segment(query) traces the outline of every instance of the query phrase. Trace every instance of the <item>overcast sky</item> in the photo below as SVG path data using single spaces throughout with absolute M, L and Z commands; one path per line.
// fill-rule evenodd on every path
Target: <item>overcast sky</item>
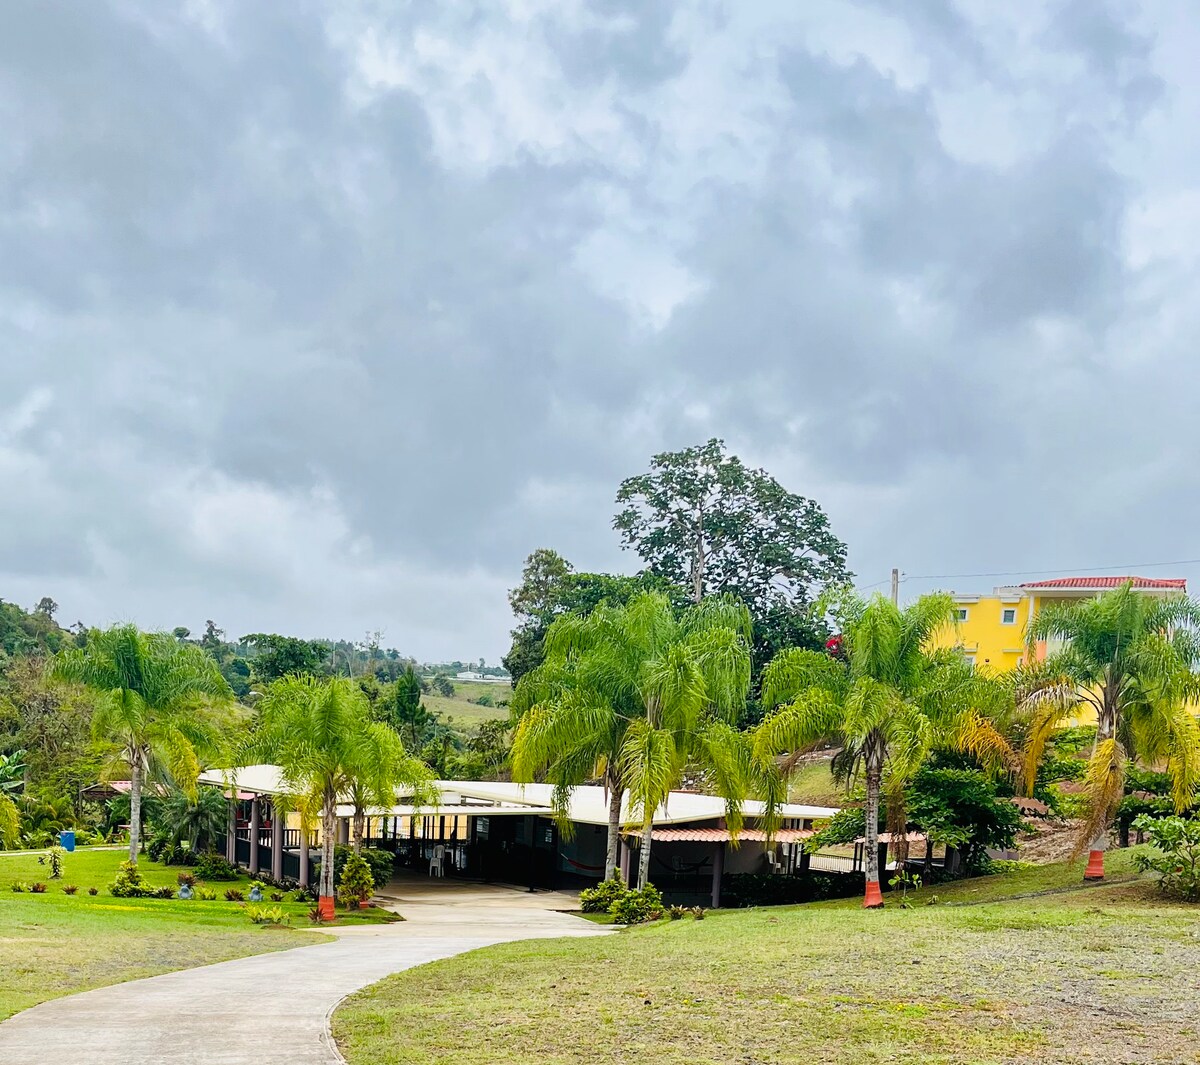
M 511 622 L 505 597 L 530 549 L 552 545 L 583 569 L 635 569 L 610 527 L 618 481 L 645 468 L 650 454 L 722 436 L 734 452 L 824 505 L 864 587 L 903 567 L 906 595 L 932 585 L 984 591 L 1010 577 L 917 579 L 917 575 L 1088 569 L 1200 557 L 1200 476 L 1195 427 L 1200 260 L 1200 25 L 1182 0 L 785 0 L 250 3 L 15 0 L 5 8 L 0 57 L 0 596 L 28 605 L 51 594 L 64 622 L 133 619 L 142 624 L 359 638 L 370 629 L 417 658 L 500 657 Z M 1200 566 L 1147 569 L 1200 580 Z

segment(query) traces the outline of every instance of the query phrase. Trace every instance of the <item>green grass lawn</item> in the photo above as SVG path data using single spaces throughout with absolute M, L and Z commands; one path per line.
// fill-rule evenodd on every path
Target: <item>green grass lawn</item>
M 794 773 L 789 784 L 789 800 L 798 803 L 839 808 L 846 803 L 846 792 L 834 782 L 831 770 L 831 760 L 826 758 L 813 761 L 800 766 Z
M 1173 1062 L 1200 1061 L 1200 910 L 1162 900 L 1151 882 L 1131 880 L 1032 899 L 1011 899 L 1012 894 L 1078 885 L 1082 867 L 1078 862 L 918 892 L 913 908 L 866 912 L 853 900 L 811 906 L 718 912 L 701 921 L 662 922 L 597 939 L 536 941 L 498 946 L 398 974 L 354 996 L 335 1014 L 335 1033 L 350 1065 L 478 1061 L 505 1065 L 632 1062 L 660 1065 L 750 1063 Z M 1130 866 L 1127 852 L 1110 863 L 1118 876 Z
M 274 928 L 252 925 L 242 904 L 223 900 L 224 889 L 234 887 L 249 893 L 249 878 L 208 885 L 218 892 L 218 902 L 114 898 L 107 890 L 126 851 L 84 849 L 66 855 L 63 879 L 50 880 L 48 866 L 38 864 L 36 855 L 0 855 L 0 1019 L 44 1000 L 92 988 L 222 960 L 327 941 L 325 937 L 307 930 L 309 904 L 288 901 L 278 905 L 291 917 L 292 927 Z M 181 867 L 166 867 L 142 857 L 139 867 L 150 885 L 174 885 Z M 47 883 L 46 894 L 15 893 L 10 890 L 14 881 Z M 339 915 L 339 923 L 358 923 L 383 919 L 383 911 L 371 910 L 359 915 Z M 80 889 L 73 897 L 63 893 L 62 887 L 71 883 Z M 94 885 L 101 892 L 92 898 L 86 890 Z
M 470 701 L 486 693 L 495 701 L 511 699 L 512 689 L 508 683 L 490 683 L 453 681 L 455 692 L 452 697 L 444 697 L 432 692 L 423 696 L 422 700 L 430 712 L 440 713 L 444 721 L 452 717 L 453 722 L 445 722 L 461 729 L 472 729 L 478 726 L 481 722 L 498 718 L 508 718 L 508 706 L 481 706 Z

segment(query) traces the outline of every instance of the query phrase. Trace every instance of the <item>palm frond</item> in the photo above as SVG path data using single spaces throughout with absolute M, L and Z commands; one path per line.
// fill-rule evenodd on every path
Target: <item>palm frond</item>
M 1089 844 L 1107 830 L 1124 792 L 1125 752 L 1115 738 L 1099 742 L 1088 765 L 1084 782 L 1088 811 L 1075 846 L 1074 854 L 1078 856 Z

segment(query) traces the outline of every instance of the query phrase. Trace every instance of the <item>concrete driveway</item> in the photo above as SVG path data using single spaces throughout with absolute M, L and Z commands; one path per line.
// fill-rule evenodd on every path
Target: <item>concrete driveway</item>
M 572 896 L 547 893 L 528 894 L 507 888 L 415 881 L 394 882 L 377 900 L 407 917 L 404 923 L 329 930 L 332 942 L 220 963 L 99 989 L 44 1003 L 0 1023 L 0 1061 L 5 1065 L 325 1065 L 341 1061 L 328 1034 L 327 1018 L 342 997 L 395 972 L 495 943 L 522 939 L 605 934 L 606 929 L 554 910 L 574 905 Z

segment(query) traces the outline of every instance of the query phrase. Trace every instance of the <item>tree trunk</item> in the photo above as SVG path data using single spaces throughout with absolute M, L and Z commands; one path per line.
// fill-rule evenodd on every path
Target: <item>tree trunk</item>
M 649 881 L 649 875 L 651 844 L 651 836 L 653 828 L 652 817 L 647 819 L 646 823 L 643 827 L 639 857 L 639 863 L 637 887 L 641 889 L 645 887 Z
M 609 785 L 610 789 L 606 857 L 604 879 L 616 878 L 619 858 L 619 849 L 621 822 L 622 790 L 610 781 Z
M 865 883 L 864 908 L 874 908 L 883 906 L 880 884 L 878 829 L 878 819 L 882 772 L 882 759 L 877 748 L 877 741 L 873 738 L 868 740 L 866 754 L 867 768 L 866 772 L 865 841 Z
M 131 777 L 130 786 L 129 862 L 137 864 L 140 839 L 141 807 L 143 776 L 141 753 L 140 749 L 135 749 L 131 752 L 130 763 Z
M 322 810 L 322 860 L 318 892 L 318 906 L 322 917 L 332 920 L 335 914 L 334 852 L 337 832 L 336 795 L 327 795 Z
M 356 807 L 353 814 L 352 845 L 353 850 L 356 854 L 361 853 L 365 828 L 365 811 L 360 807 Z
M 1117 719 L 1115 685 L 1109 677 L 1104 686 L 1101 708 L 1097 717 L 1097 729 L 1096 748 L 1100 743 L 1115 738 Z M 1088 860 L 1084 874 L 1085 881 L 1095 881 L 1104 879 L 1104 855 L 1108 845 L 1109 822 L 1106 816 L 1099 826 L 1096 836 L 1090 841 Z
M 699 603 L 703 600 L 705 560 L 704 544 L 703 509 L 700 508 L 697 515 L 696 537 L 692 567 L 693 599 L 694 603 Z

